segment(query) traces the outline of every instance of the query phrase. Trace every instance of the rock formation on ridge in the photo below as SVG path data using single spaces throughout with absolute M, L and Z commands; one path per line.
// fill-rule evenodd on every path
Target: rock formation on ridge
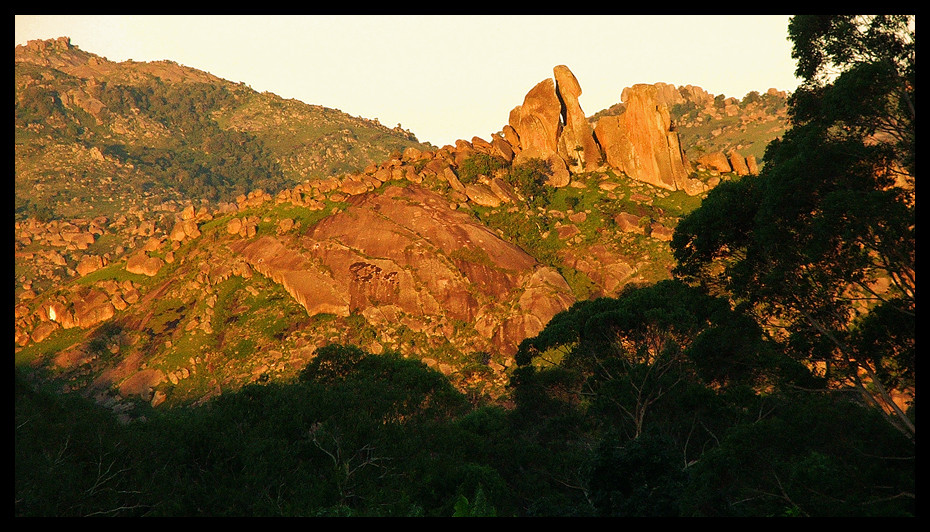
M 554 68 L 554 77 L 541 81 L 527 94 L 523 103 L 512 110 L 504 138 L 513 137 L 510 142 L 515 153 L 514 165 L 532 158 L 548 160 L 555 170 L 562 165 L 574 174 L 597 170 L 605 165 L 628 174 L 631 178 L 670 190 L 683 190 L 692 195 L 703 190 L 689 178 L 692 168 L 680 145 L 677 133 L 673 130 L 667 106 L 663 103 L 655 86 L 642 84 L 623 90 L 625 110 L 622 114 L 602 118 L 592 132 L 578 101 L 581 91 L 578 81 L 567 66 L 559 65 Z M 557 186 L 567 185 L 569 180 L 563 180 Z
M 509 124 L 517 136 L 519 144 L 517 154 L 514 159 L 514 164 L 519 164 L 531 158 L 547 159 L 557 153 L 559 135 L 561 131 L 561 103 L 556 91 L 556 85 L 550 77 L 539 83 L 526 94 L 523 104 L 516 107 L 510 113 Z
M 669 190 L 682 190 L 692 169 L 680 146 L 677 133 L 671 129 L 671 121 L 667 107 L 658 103 L 657 89 L 652 85 L 638 84 L 624 91 L 626 108 L 624 113 L 615 117 L 606 117 L 599 121 L 595 129 L 595 134 L 604 152 L 607 163 L 612 167 L 622 171 L 632 178 Z
M 591 128 L 579 104 L 578 99 L 582 92 L 581 88 L 577 80 L 570 70 L 564 64 L 554 67 L 554 72 L 557 90 L 564 112 L 563 121 L 564 125 L 558 140 L 558 152 L 573 173 L 578 173 L 596 170 L 600 164 L 602 157 Z

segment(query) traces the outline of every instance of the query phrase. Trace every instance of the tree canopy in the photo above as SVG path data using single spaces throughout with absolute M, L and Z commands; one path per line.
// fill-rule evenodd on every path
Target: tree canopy
M 881 410 L 894 426 L 914 438 L 914 417 L 905 410 L 914 403 L 915 237 L 915 87 L 914 18 L 906 16 L 796 16 L 788 27 L 803 84 L 789 100 L 792 128 L 767 148 L 763 172 L 711 191 L 703 205 L 679 224 L 672 243 L 681 278 L 702 284 L 750 308 L 762 326 L 800 358 L 818 366 L 836 385 L 858 390 L 863 401 Z

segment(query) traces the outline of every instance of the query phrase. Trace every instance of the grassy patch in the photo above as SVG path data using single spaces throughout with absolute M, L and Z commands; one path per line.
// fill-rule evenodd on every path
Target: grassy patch
M 43 342 L 30 344 L 15 354 L 14 359 L 14 363 L 16 367 L 29 365 L 36 361 L 64 350 L 81 341 L 86 331 L 81 328 L 75 327 L 68 329 L 57 329 L 47 338 Z
M 599 290 L 596 284 L 584 273 L 574 269 L 563 266 L 557 269 L 568 284 L 571 289 L 573 294 L 577 300 L 587 300 L 596 294 Z
M 99 281 L 110 280 L 121 282 L 128 280 L 138 284 L 147 283 L 148 277 L 142 274 L 129 273 L 126 269 L 126 261 L 118 261 L 97 270 L 77 279 L 77 283 L 83 285 L 91 285 Z
M 245 360 L 252 356 L 255 353 L 256 345 L 255 341 L 249 338 L 241 338 L 230 347 L 226 349 L 226 354 L 233 358 L 241 360 Z
M 344 319 L 345 325 L 344 333 L 345 343 L 356 345 L 364 348 L 379 338 L 379 331 L 367 321 L 365 317 L 360 314 L 352 313 Z
M 662 209 L 667 215 L 676 216 L 682 216 L 686 215 L 699 207 L 702 201 L 703 195 L 690 196 L 683 191 L 674 191 L 669 193 L 664 197 L 656 197 L 653 202 L 653 206 Z
M 532 362 L 533 365 L 540 369 L 552 367 L 558 367 L 562 361 L 571 351 L 577 344 L 577 341 L 572 343 L 565 344 L 553 347 L 533 357 Z

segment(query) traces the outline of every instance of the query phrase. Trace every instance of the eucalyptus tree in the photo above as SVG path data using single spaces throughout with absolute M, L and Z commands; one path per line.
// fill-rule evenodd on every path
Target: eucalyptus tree
M 773 337 L 781 340 L 790 351 L 821 371 L 838 388 L 852 390 L 909 438 L 915 439 L 915 421 L 907 410 L 915 399 L 915 240 L 916 118 L 915 21 L 912 15 L 793 16 L 788 31 L 802 84 L 789 99 L 791 129 L 768 147 L 760 174 L 715 188 L 700 207 L 680 223 L 672 242 L 679 278 L 697 282 L 746 306 Z

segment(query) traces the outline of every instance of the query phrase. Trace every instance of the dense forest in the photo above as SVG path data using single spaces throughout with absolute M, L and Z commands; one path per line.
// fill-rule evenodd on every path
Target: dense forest
M 15 374 L 15 516 L 594 516 L 605 517 L 744 516 L 916 516 L 916 320 L 915 279 L 916 73 L 913 16 L 796 16 L 788 28 L 802 85 L 789 99 L 792 128 L 767 149 L 761 173 L 717 186 L 677 227 L 671 244 L 677 261 L 674 279 L 647 286 L 630 286 L 617 297 L 581 301 L 555 316 L 540 334 L 521 343 L 506 402 L 493 404 L 457 391 L 440 372 L 394 353 L 371 354 L 351 344 L 324 347 L 293 381 L 256 383 L 197 407 L 147 411 L 145 423 L 120 424 L 106 411 L 78 398 L 38 388 Z M 216 154 L 238 154 L 236 139 L 216 136 Z M 217 161 L 183 162 L 197 186 L 198 169 Z
M 656 359 L 606 357 L 601 367 L 594 358 L 597 346 L 584 344 L 559 365 L 540 370 L 528 365 L 515 376 L 513 407 L 472 404 L 439 374 L 420 363 L 389 354 L 370 355 L 350 345 L 324 348 L 295 382 L 255 384 L 198 408 L 153 413 L 148 422 L 120 426 L 109 413 L 87 403 L 31 390 L 16 380 L 16 515 L 221 516 L 760 516 L 914 515 L 914 448 L 871 409 L 826 393 L 814 394 L 789 385 L 817 386 L 805 372 L 772 364 L 771 376 L 782 375 L 781 387 L 760 395 L 743 383 L 758 377 L 732 367 L 733 383 L 718 389 L 699 367 L 715 327 L 707 327 L 689 347 L 675 355 L 669 345 Z M 684 292 L 714 308 L 712 301 L 679 284 L 668 284 L 641 295 L 585 305 L 562 317 L 566 322 L 584 315 L 622 315 L 645 297 L 657 306 L 655 313 L 669 318 L 682 301 L 668 301 Z

